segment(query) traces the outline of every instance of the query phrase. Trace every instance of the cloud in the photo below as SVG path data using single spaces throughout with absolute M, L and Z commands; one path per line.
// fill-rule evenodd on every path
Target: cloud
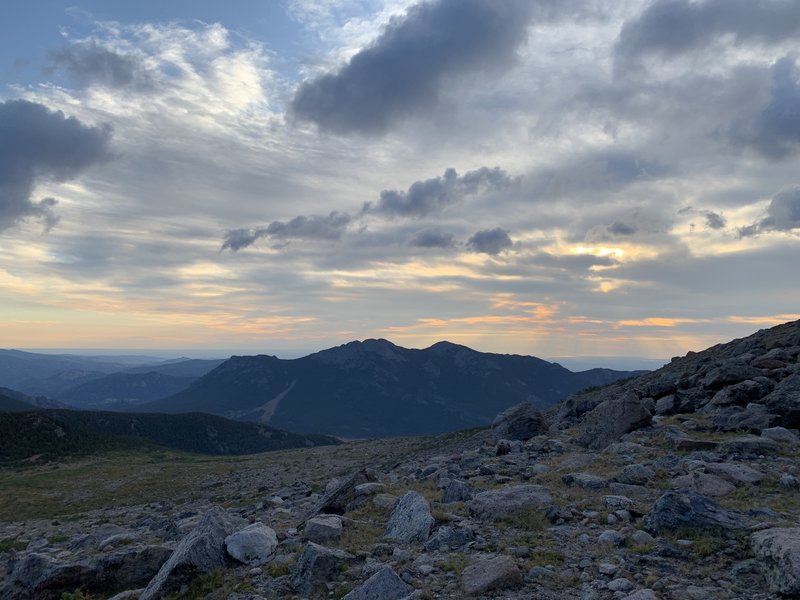
M 260 239 L 266 237 L 279 242 L 287 242 L 293 240 L 314 240 L 331 241 L 338 240 L 352 220 L 351 216 L 345 213 L 334 211 L 327 215 L 298 216 L 288 221 L 273 221 L 268 226 L 249 229 L 237 229 L 229 231 L 225 237 L 221 250 L 228 249 L 235 252 L 251 245 Z
M 67 117 L 60 111 L 54 112 L 40 104 L 21 100 L 0 102 L 0 232 L 27 218 L 42 219 L 48 229 L 58 221 L 53 209 L 57 201 L 50 197 L 36 202 L 31 200 L 37 181 L 50 180 L 61 182 L 75 178 L 87 168 L 110 158 L 108 146 L 111 136 L 111 128 L 106 125 L 98 127 L 87 126 L 74 117 Z
M 403 18 L 392 19 L 384 31 L 373 43 L 356 54 L 338 72 L 326 74 L 300 85 L 292 102 L 292 110 L 297 117 L 314 123 L 322 129 L 337 133 L 382 134 L 398 121 L 436 106 L 441 94 L 456 77 L 473 72 L 492 73 L 507 66 L 515 58 L 515 51 L 527 40 L 527 26 L 533 15 L 535 4 L 527 0 L 438 0 L 414 5 Z
M 732 140 L 752 147 L 766 157 L 772 159 L 782 159 L 797 152 L 800 147 L 800 71 L 797 67 L 795 57 L 786 56 L 775 62 L 772 68 L 772 82 L 768 104 L 752 121 L 735 125 L 733 129 Z
M 447 169 L 442 176 L 414 182 L 407 191 L 385 190 L 381 192 L 379 201 L 375 204 L 369 202 L 364 205 L 362 214 L 375 214 L 392 217 L 418 218 L 440 213 L 445 208 L 462 200 L 467 196 L 474 195 L 481 192 L 501 190 L 513 184 L 514 180 L 503 169 L 483 167 L 459 176 L 454 168 Z
M 455 242 L 453 234 L 429 230 L 419 232 L 411 241 L 410 245 L 423 248 L 454 248 Z
M 636 227 L 627 224 L 619 221 L 615 221 L 607 229 L 610 234 L 617 236 L 629 236 L 635 234 L 637 231 Z
M 767 210 L 766 216 L 760 221 L 739 229 L 739 237 L 748 237 L 771 231 L 791 231 L 795 229 L 800 229 L 800 185 L 796 184 L 785 187 L 773 196 Z
M 679 209 L 678 214 L 685 215 L 690 215 L 697 214 L 703 216 L 705 220 L 705 226 L 709 229 L 716 230 L 720 230 L 725 228 L 727 224 L 726 218 L 722 215 L 716 212 L 709 210 L 704 210 L 696 209 L 690 206 Z
M 71 43 L 60 49 L 51 51 L 50 58 L 55 67 L 63 69 L 67 73 L 82 87 L 87 87 L 93 84 L 98 84 L 110 87 L 140 90 L 146 90 L 152 88 L 154 82 L 151 74 L 144 67 L 138 57 L 121 54 L 100 45 L 94 40 Z
M 508 234 L 508 232 L 498 227 L 490 230 L 482 230 L 475 233 L 467 242 L 467 247 L 474 252 L 496 255 L 505 250 L 512 247 L 513 243 Z
M 711 45 L 722 36 L 729 36 L 735 44 L 754 42 L 773 44 L 800 35 L 800 14 L 795 0 L 707 0 L 698 2 L 687 0 L 655 0 L 637 18 L 630 20 L 623 26 L 615 47 L 615 58 L 619 61 L 630 63 L 648 55 L 672 57 Z

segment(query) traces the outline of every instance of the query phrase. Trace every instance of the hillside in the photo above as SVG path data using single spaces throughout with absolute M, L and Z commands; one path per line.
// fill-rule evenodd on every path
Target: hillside
M 190 376 L 177 376 L 154 371 L 135 372 L 125 372 L 109 374 L 83 383 L 59 393 L 58 399 L 76 408 L 99 410 L 119 410 L 123 411 L 132 406 L 172 395 L 188 387 L 197 378 Z
M 100 453 L 113 450 L 155 446 L 212 455 L 239 455 L 301 447 L 309 447 L 337 444 L 338 440 L 325 436 L 296 434 L 253 423 L 244 423 L 199 413 L 178 415 L 113 413 L 107 412 L 58 410 L 33 411 L 29 405 L 25 413 L 21 407 L 14 412 L 0 413 L 0 462 L 12 462 L 36 457 L 39 462 Z
M 233 357 L 197 381 L 184 391 L 165 399 L 142 405 L 141 410 L 175 413 L 201 411 L 236 419 L 261 422 L 292 431 L 317 431 L 349 438 L 396 435 L 432 434 L 487 425 L 499 411 L 526 399 L 544 408 L 581 389 L 629 377 L 634 373 L 599 369 L 577 373 L 535 357 L 481 353 L 463 346 L 442 342 L 423 350 L 402 348 L 386 340 L 367 340 L 346 344 L 298 359 L 284 360 L 265 355 Z

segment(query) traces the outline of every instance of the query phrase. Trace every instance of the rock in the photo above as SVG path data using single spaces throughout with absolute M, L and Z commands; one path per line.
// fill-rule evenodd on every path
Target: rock
M 406 597 L 413 591 L 412 587 L 404 582 L 395 572 L 391 567 L 385 566 L 370 577 L 362 584 L 344 596 L 343 600 L 399 600 Z
M 548 433 L 548 424 L 540 411 L 530 402 L 525 401 L 509 408 L 498 415 L 492 425 L 492 430 L 496 440 L 519 440 L 524 441 L 539 435 Z
M 758 455 L 765 454 L 769 455 L 777 453 L 779 449 L 779 444 L 772 439 L 751 435 L 742 435 L 725 441 L 720 444 L 719 449 L 721 452 L 729 454 Z
M 341 517 L 337 515 L 319 515 L 308 520 L 303 531 L 303 538 L 318 543 L 322 543 L 340 538 L 343 530 L 342 521 Z
M 432 552 L 438 550 L 455 550 L 461 548 L 474 540 L 474 534 L 471 528 L 462 527 L 442 526 L 438 530 L 424 545 L 425 552 Z
M 486 491 L 476 494 L 469 504 L 470 513 L 477 518 L 483 520 L 497 520 L 509 517 L 518 511 L 531 508 L 544 510 L 552 503 L 551 496 L 546 487 L 532 484 L 520 484 Z
M 410 491 L 401 497 L 391 514 L 384 533 L 384 539 L 407 543 L 416 541 L 420 542 L 426 539 L 434 522 L 428 501 L 417 492 Z
M 614 480 L 621 483 L 632 485 L 644 485 L 655 476 L 655 471 L 653 468 L 636 463 L 625 466 L 614 478 Z
M 16 560 L 12 559 L 9 574 L 0 586 L 0 597 L 16 600 L 58 600 L 64 592 L 70 593 L 79 588 L 84 588 L 90 587 L 97 574 L 86 562 L 71 563 L 57 560 L 43 554 L 35 553 L 29 553 Z
M 652 416 L 642 403 L 634 392 L 630 391 L 623 395 L 609 400 L 605 400 L 584 416 L 583 420 L 579 426 L 579 443 L 591 449 L 601 449 L 618 440 L 622 435 L 650 424 Z
M 779 419 L 779 415 L 769 412 L 766 406 L 762 404 L 750 403 L 743 409 L 737 406 L 729 407 L 712 412 L 712 425 L 717 429 L 724 431 L 748 430 L 758 432 L 770 427 Z
M 782 417 L 782 423 L 788 427 L 798 427 L 800 424 L 800 373 L 796 372 L 796 374 L 788 376 L 781 381 L 771 393 L 764 397 L 761 401 L 767 408 L 770 412 L 774 412 Z
M 621 600 L 658 600 L 658 597 L 653 590 L 649 589 L 642 589 L 626 596 Z
M 787 490 L 800 488 L 800 480 L 796 477 L 791 475 L 785 474 L 780 477 L 779 481 L 779 485 L 782 489 Z
M 225 538 L 225 544 L 228 554 L 238 561 L 253 566 L 257 566 L 267 563 L 273 556 L 278 545 L 278 541 L 275 530 L 261 523 L 255 523 Z
M 768 379 L 761 377 L 757 377 L 758 381 L 748 379 L 739 383 L 725 387 L 716 393 L 710 401 L 710 405 L 721 406 L 734 404 L 739 405 L 744 405 L 750 402 L 757 401 L 772 391 L 774 384 Z
M 214 507 L 203 515 L 197 526 L 181 541 L 153 579 L 149 583 L 141 596 L 140 600 L 151 600 L 163 596 L 165 592 L 178 588 L 198 575 L 210 572 L 226 564 L 229 559 L 225 549 L 225 539 L 237 529 L 238 523 L 219 507 Z
M 734 485 L 727 481 L 714 475 L 694 471 L 689 474 L 673 478 L 670 483 L 670 487 L 674 489 L 685 489 L 695 491 L 706 496 L 715 497 L 723 496 L 732 492 L 736 489 Z
M 373 497 L 372 502 L 373 506 L 379 509 L 386 510 L 391 510 L 395 505 L 397 501 L 397 497 L 391 494 L 385 493 L 381 493 Z
M 461 578 L 462 585 L 465 592 L 470 595 L 480 595 L 492 590 L 503 589 L 516 586 L 522 583 L 522 575 L 513 559 L 507 556 L 503 555 L 490 559 L 479 560 L 464 569 Z
M 341 550 L 329 548 L 310 542 L 305 547 L 298 561 L 292 569 L 290 582 L 293 589 L 303 597 L 309 597 L 314 593 L 325 589 L 325 584 L 330 581 L 339 573 L 341 568 L 345 567 L 354 562 L 355 557 Z
M 645 529 L 660 536 L 663 532 L 684 529 L 707 531 L 718 531 L 738 529 L 744 526 L 743 518 L 739 514 L 725 509 L 709 498 L 693 491 L 680 492 L 676 491 L 669 491 L 662 495 L 644 517 L 643 522 Z
M 764 576 L 771 591 L 782 594 L 795 596 L 800 595 L 800 528 L 775 528 L 756 532 L 751 537 L 751 546 Z
M 375 495 L 384 492 L 385 487 L 382 483 L 376 482 L 370 482 L 357 485 L 354 488 L 354 492 L 356 497 Z
M 625 578 L 618 578 L 611 581 L 607 584 L 608 589 L 613 592 L 627 592 L 633 589 L 634 585 L 631 581 Z
M 366 469 L 362 469 L 351 476 L 341 481 L 337 481 L 325 493 L 311 512 L 311 516 L 321 513 L 336 514 L 340 515 L 345 513 L 352 502 L 356 500 L 356 490 L 357 486 L 375 481 L 375 477 L 371 471 Z
M 92 561 L 92 568 L 98 573 L 92 586 L 103 590 L 114 589 L 126 589 L 145 586 L 159 571 L 172 554 L 172 549 L 161 545 L 142 546 L 138 545 L 101 555 Z
M 793 446 L 800 444 L 800 440 L 797 435 L 782 427 L 775 427 L 771 428 L 768 428 L 761 431 L 761 437 L 767 438 L 775 441 L 781 443 Z
M 599 490 L 605 488 L 608 483 L 606 479 L 592 474 L 582 473 L 572 473 L 562 476 L 562 481 L 569 486 L 576 486 L 584 489 Z
M 452 479 L 444 489 L 441 502 L 445 504 L 455 502 L 465 502 L 470 500 L 473 496 L 473 490 L 466 482 L 456 479 Z
M 654 538 L 650 534 L 645 531 L 641 530 L 637 530 L 631 534 L 630 538 L 633 543 L 645 546 L 654 543 Z
M 624 509 L 629 509 L 633 507 L 633 501 L 628 497 L 620 495 L 607 495 L 602 497 L 602 502 L 605 507 L 613 510 Z
M 666 415 L 674 413 L 676 410 L 675 395 L 669 395 L 661 398 L 656 401 L 655 408 L 655 415 Z
M 598 536 L 598 543 L 602 545 L 619 547 L 623 545 L 625 541 L 625 537 L 618 532 L 614 530 L 606 530 Z
M 715 475 L 718 475 L 732 482 L 753 485 L 760 483 L 764 478 L 764 474 L 746 465 L 735 463 L 709 463 L 705 465 L 706 471 Z
M 731 360 L 723 363 L 709 372 L 702 381 L 702 385 L 706 388 L 711 389 L 718 389 L 763 375 L 760 370 L 741 362 Z
M 779 369 L 786 367 L 786 363 L 783 361 L 776 358 L 768 357 L 765 356 L 757 358 L 750 363 L 752 367 L 760 369 L 772 370 Z

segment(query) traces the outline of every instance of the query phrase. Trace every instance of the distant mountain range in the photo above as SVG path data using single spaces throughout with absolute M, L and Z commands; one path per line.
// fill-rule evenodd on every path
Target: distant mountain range
M 168 413 L 205 412 L 234 419 L 260 422 L 291 431 L 311 431 L 352 438 L 415 434 L 433 434 L 489 424 L 500 411 L 526 399 L 545 409 L 578 390 L 606 384 L 642 373 L 597 369 L 574 373 L 557 364 L 528 356 L 481 353 L 460 345 L 442 342 L 425 349 L 405 349 L 384 339 L 353 342 L 296 359 L 285 360 L 272 356 L 234 356 L 194 382 L 188 388 L 169 397 L 140 405 L 137 410 Z

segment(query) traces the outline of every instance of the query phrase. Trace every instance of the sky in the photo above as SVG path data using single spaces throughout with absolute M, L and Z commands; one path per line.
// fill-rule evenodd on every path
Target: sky
M 8 348 L 215 348 L 280 354 L 380 336 L 407 347 L 424 347 L 444 339 L 485 351 L 553 356 L 619 356 L 666 359 L 800 317 L 800 44 L 800 13 L 796 0 L 235 0 L 108 1 L 6 0 L 0 28 L 0 344 Z

